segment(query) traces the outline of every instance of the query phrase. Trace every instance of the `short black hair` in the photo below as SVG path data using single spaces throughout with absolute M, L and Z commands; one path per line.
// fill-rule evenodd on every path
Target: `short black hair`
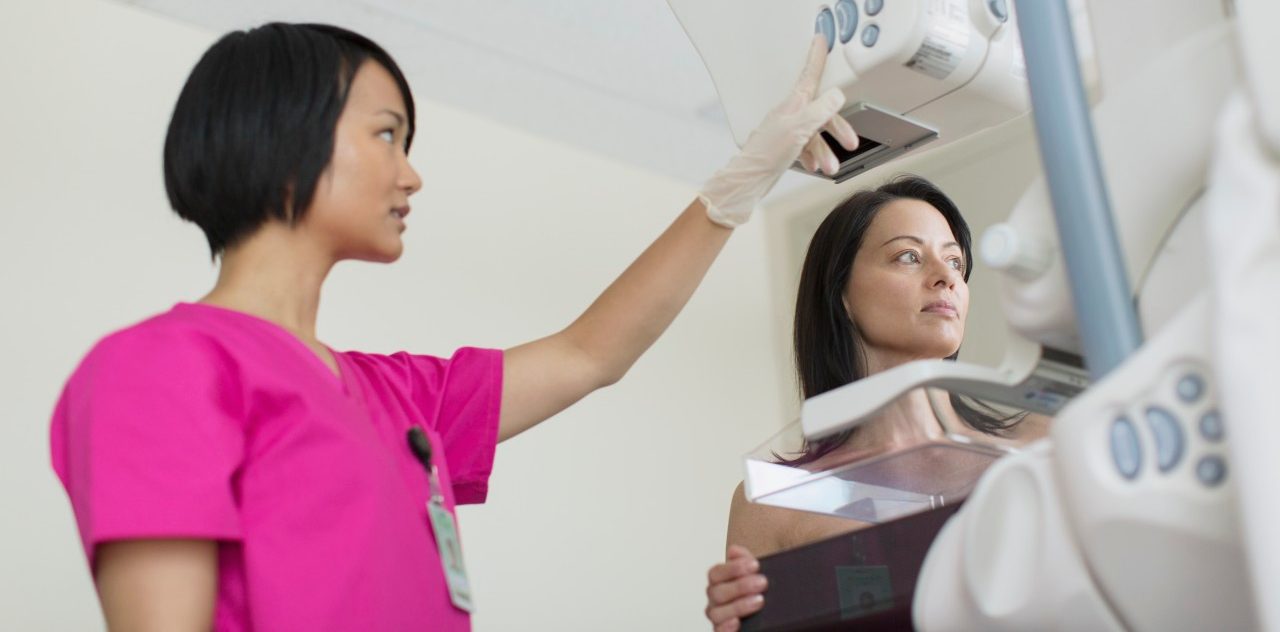
M 371 40 L 351 31 L 330 25 L 273 23 L 227 34 L 206 51 L 189 76 L 175 106 L 164 146 L 164 177 L 170 204 L 179 216 L 198 225 L 205 234 L 214 258 L 272 218 L 296 223 L 309 208 L 318 179 L 331 160 L 336 125 L 358 68 L 368 59 L 379 63 L 393 76 L 404 100 L 408 124 L 406 151 L 414 135 L 415 106 L 406 78 L 389 54 Z

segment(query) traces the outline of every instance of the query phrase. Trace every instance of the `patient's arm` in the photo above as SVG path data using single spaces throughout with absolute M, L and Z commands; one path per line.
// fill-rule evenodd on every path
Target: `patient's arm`
M 768 510 L 772 508 L 750 503 L 745 499 L 742 484 L 738 484 L 733 495 L 730 511 L 726 560 L 711 567 L 708 572 L 707 603 L 705 614 L 715 632 L 734 632 L 740 629 L 741 619 L 759 610 L 763 605 L 763 594 L 767 587 L 767 580 L 759 571 L 759 564 L 756 555 L 772 552 L 778 549 L 776 516 Z
M 740 482 L 735 490 L 732 498 L 728 522 L 727 545 L 740 545 L 756 556 L 764 556 L 778 551 L 783 548 L 782 536 L 789 519 L 794 517 L 794 512 L 790 512 L 773 507 L 749 502 L 745 497 L 743 486 Z
M 705 614 L 716 632 L 731 632 L 739 629 L 742 617 L 758 611 L 763 605 L 763 595 L 767 587 L 767 578 L 760 574 L 757 556 L 763 556 L 858 529 L 867 525 L 855 521 L 748 502 L 741 483 L 733 494 L 729 518 L 726 561 L 711 567 L 708 573 L 708 604 Z

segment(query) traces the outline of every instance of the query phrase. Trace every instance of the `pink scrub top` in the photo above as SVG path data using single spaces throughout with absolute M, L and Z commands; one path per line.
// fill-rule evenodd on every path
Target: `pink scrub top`
M 502 382 L 502 351 L 461 348 L 449 359 L 400 353 L 389 355 L 335 352 L 341 378 L 296 337 L 273 323 L 235 311 L 199 304 L 178 304 L 173 310 L 106 337 L 87 355 L 67 383 L 52 418 L 52 463 L 70 498 L 91 569 L 97 544 L 126 539 L 189 538 L 217 540 L 218 587 L 213 628 L 232 631 L 323 630 L 469 630 L 469 615 L 452 606 L 426 509 L 430 480 L 405 438 L 409 427 L 420 425 L 431 442 L 447 505 L 484 502 L 496 444 Z

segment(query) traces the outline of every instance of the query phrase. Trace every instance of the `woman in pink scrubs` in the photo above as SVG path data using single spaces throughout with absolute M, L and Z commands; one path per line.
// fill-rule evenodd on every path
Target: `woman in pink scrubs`
M 839 91 L 816 95 L 827 47 L 816 37 L 796 91 L 765 119 L 743 148 L 671 225 L 577 320 L 558 333 L 506 350 L 461 348 L 447 358 L 401 353 L 386 355 L 334 351 L 317 339 L 315 325 L 324 279 L 339 260 L 393 262 L 401 255 L 410 199 L 422 183 L 406 157 L 414 135 L 415 106 L 403 74 L 381 47 L 354 33 L 330 26 L 271 24 L 226 35 L 200 59 L 178 99 L 165 143 L 164 168 L 168 196 L 179 216 L 200 226 L 222 268 L 209 294 L 109 335 L 93 348 L 70 377 L 53 414 L 51 436 L 53 465 L 69 494 L 109 627 L 127 630 L 469 630 L 470 593 L 453 517 L 455 504 L 484 502 L 496 443 L 530 428 L 596 389 L 619 380 L 682 308 L 727 239 L 793 161 L 833 174 L 837 161 L 817 133 L 824 128 L 851 150 L 857 135 L 836 113 L 844 101 Z

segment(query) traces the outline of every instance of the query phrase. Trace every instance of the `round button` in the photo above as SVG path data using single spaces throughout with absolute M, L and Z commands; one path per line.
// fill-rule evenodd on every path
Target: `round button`
M 1157 463 L 1161 472 L 1167 472 L 1173 469 L 1180 461 L 1184 447 L 1184 435 L 1176 417 L 1166 409 L 1156 406 L 1146 408 L 1145 417 L 1156 442 Z
M 829 8 L 824 7 L 817 16 L 815 23 L 815 33 L 820 33 L 826 38 L 828 52 L 832 49 L 834 45 L 836 32 L 834 15 Z
M 1118 471 L 1126 479 L 1132 480 L 1136 477 L 1141 466 L 1142 458 L 1141 448 L 1136 430 L 1131 421 L 1125 417 L 1118 417 L 1112 424 L 1110 435 L 1110 445 L 1112 457 Z
M 866 12 L 868 16 L 876 16 L 883 8 L 884 3 L 883 0 L 866 0 L 864 6 Z
M 1198 423 L 1198 427 L 1200 435 L 1207 440 L 1214 442 L 1221 441 L 1225 435 L 1225 431 L 1222 420 L 1219 414 L 1216 410 L 1212 410 L 1202 415 Z
M 1008 18 L 1008 9 L 1006 0 L 988 0 L 987 3 L 989 9 L 993 16 L 997 18 L 1000 22 L 1005 22 Z
M 835 5 L 836 24 L 841 44 L 847 43 L 852 39 L 857 27 L 858 21 L 858 12 L 853 0 L 839 0 Z
M 1226 465 L 1224 461 L 1221 457 L 1214 455 L 1210 455 L 1200 459 L 1196 467 L 1196 475 L 1200 482 L 1207 486 L 1213 487 L 1221 483 L 1226 478 Z
M 1188 373 L 1179 379 L 1176 386 L 1177 395 L 1184 403 L 1192 403 L 1199 399 L 1203 394 L 1205 389 L 1205 384 L 1203 378 L 1197 374 L 1193 373 Z
M 878 26 L 874 24 L 868 24 L 863 30 L 861 40 L 865 47 L 873 47 L 878 40 L 879 33 L 880 31 Z

